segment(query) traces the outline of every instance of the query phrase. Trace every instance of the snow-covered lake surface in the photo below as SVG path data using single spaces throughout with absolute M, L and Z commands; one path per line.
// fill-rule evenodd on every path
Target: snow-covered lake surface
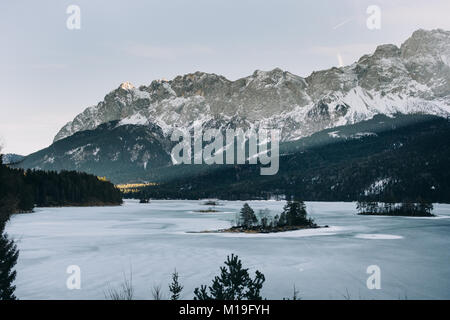
M 245 267 L 263 272 L 266 277 L 263 294 L 267 298 L 279 299 L 291 296 L 295 285 L 303 299 L 342 299 L 348 295 L 353 299 L 450 299 L 450 205 L 435 205 L 436 218 L 382 217 L 357 216 L 354 203 L 307 202 L 308 213 L 321 225 L 330 225 L 328 229 L 297 231 L 273 234 L 197 234 L 188 231 L 212 230 L 229 227 L 244 202 L 238 201 L 221 201 L 217 213 L 200 213 L 195 211 L 207 208 L 199 201 L 153 201 L 149 205 L 130 200 L 120 207 L 64 208 L 38 208 L 34 214 L 15 215 L 6 230 L 18 243 L 20 258 L 17 266 L 16 295 L 21 299 L 104 299 L 106 288 L 119 286 L 123 279 L 131 270 L 136 299 L 151 299 L 151 288 L 159 284 L 167 295 L 171 272 L 176 268 L 184 285 L 183 298 L 192 299 L 194 287 L 210 283 L 229 253 L 239 254 Z M 69 265 L 78 265 L 81 269 L 81 290 L 68 290 L 66 286 L 67 275 L 66 270 Z M 369 275 L 366 271 L 371 264 L 381 268 L 381 290 L 369 290 L 365 284 Z M 281 212 L 284 201 L 249 201 L 250 206 L 256 210 L 267 208 L 273 212 Z

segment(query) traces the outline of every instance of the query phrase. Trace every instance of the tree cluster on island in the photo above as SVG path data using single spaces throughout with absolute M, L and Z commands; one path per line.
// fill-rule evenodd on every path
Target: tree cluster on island
M 205 213 L 212 213 L 221 212 L 218 210 L 214 208 L 219 205 L 218 201 L 214 200 L 206 200 L 206 201 L 202 203 L 202 205 L 207 206 L 209 206 L 208 209 L 204 209 L 196 210 L 196 212 Z
M 356 207 L 359 215 L 371 215 L 404 216 L 411 216 L 430 217 L 434 216 L 432 213 L 433 207 L 432 203 L 422 201 L 418 203 L 409 202 L 397 203 L 386 202 L 364 201 L 358 201 Z
M 214 207 L 209 207 L 208 209 L 204 209 L 196 210 L 196 212 L 205 213 L 213 213 L 220 212 L 220 211 L 213 208 Z
M 292 200 L 288 200 L 281 213 L 272 217 L 267 209 L 258 211 L 258 218 L 253 210 L 246 202 L 240 211 L 239 216 L 236 220 L 236 225 L 225 231 L 234 232 L 251 232 L 266 233 L 279 232 L 310 228 L 317 228 L 319 227 L 312 218 L 308 218 L 307 215 L 306 207 L 303 201 L 296 199 Z
M 207 201 L 203 202 L 203 205 L 208 206 L 215 206 L 219 205 L 218 201 L 214 200 L 205 200 Z

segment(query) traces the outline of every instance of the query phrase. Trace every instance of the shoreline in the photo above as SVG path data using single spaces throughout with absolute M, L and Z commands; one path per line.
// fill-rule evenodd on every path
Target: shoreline
M 280 233 L 293 231 L 304 230 L 317 229 L 330 228 L 326 225 L 324 226 L 315 226 L 311 227 L 305 226 L 278 227 L 265 230 L 262 230 L 258 228 L 248 229 L 244 229 L 240 227 L 233 227 L 225 229 L 213 230 L 196 231 L 186 232 L 189 233 L 197 233 L 197 234 L 201 233 L 205 234 L 212 233 L 231 233 L 254 234 L 261 234 Z
M 19 211 L 11 213 L 14 215 L 30 214 L 35 213 L 35 209 L 56 208 L 79 208 L 100 207 L 118 207 L 123 206 L 123 202 L 122 204 L 106 204 L 108 203 L 100 204 L 96 203 L 98 204 L 88 203 L 90 204 L 70 204 L 64 205 L 44 206 L 37 206 L 32 209 L 33 210 L 25 211 Z

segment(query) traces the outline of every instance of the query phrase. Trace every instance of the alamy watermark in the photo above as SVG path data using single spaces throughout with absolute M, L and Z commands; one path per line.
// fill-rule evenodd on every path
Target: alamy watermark
M 71 265 L 67 267 L 66 272 L 66 273 L 70 274 L 66 281 L 66 285 L 67 289 L 72 290 L 77 289 L 75 290 L 80 290 L 81 288 L 81 268 L 77 265 Z
M 367 7 L 366 13 L 369 15 L 366 21 L 366 25 L 369 30 L 377 30 L 381 29 L 381 8 L 377 5 L 371 5 Z
M 81 29 L 81 10 L 79 6 L 77 5 L 69 5 L 66 10 L 66 13 L 70 15 L 69 16 L 66 21 L 66 27 L 70 30 L 77 30 Z
M 218 129 L 207 129 L 204 132 L 201 125 L 195 125 L 193 131 L 193 136 L 190 131 L 177 129 L 174 130 L 171 136 L 171 141 L 178 142 L 173 148 L 171 154 L 173 165 L 184 164 L 256 164 L 261 163 L 260 175 L 274 175 L 278 172 L 279 166 L 279 149 L 280 131 L 277 129 L 258 129 L 260 130 L 249 129 L 245 131 L 241 129 L 226 129 L 225 132 Z
M 378 290 L 381 289 L 381 270 L 379 266 L 377 265 L 371 265 L 367 267 L 366 273 L 371 275 L 367 278 L 366 284 L 367 288 L 371 290 L 376 289 Z

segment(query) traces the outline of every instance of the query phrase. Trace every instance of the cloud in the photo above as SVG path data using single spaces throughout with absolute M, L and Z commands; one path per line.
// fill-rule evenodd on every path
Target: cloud
M 140 44 L 128 46 L 125 50 L 127 54 L 138 57 L 154 59 L 169 60 L 177 59 L 177 58 L 189 56 L 208 55 L 214 53 L 214 51 L 212 48 L 205 46 L 199 46 L 195 45 L 191 46 L 171 47 L 165 46 L 156 46 Z

